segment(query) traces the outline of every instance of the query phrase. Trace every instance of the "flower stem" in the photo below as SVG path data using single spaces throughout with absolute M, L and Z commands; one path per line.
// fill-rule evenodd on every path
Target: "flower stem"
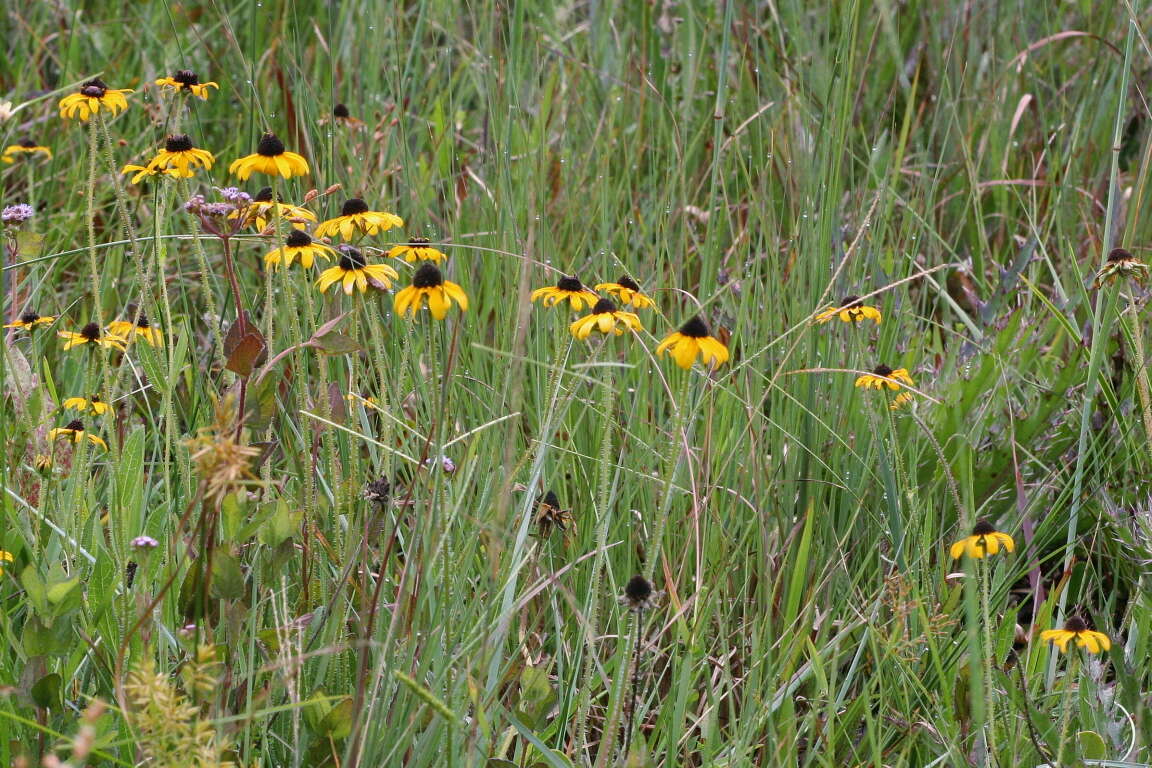
M 1064 678 L 1064 684 L 1065 688 L 1062 699 L 1062 711 L 1059 740 L 1055 764 L 1060 768 L 1065 767 L 1065 750 L 1070 732 L 1071 716 L 1073 705 L 1073 691 L 1079 687 L 1080 659 L 1079 649 L 1073 647 L 1069 655 L 1069 665 Z
M 981 619 L 983 634 L 983 649 L 982 658 L 984 670 L 985 719 L 986 737 L 986 765 L 990 768 L 995 765 L 996 735 L 996 713 L 993 684 L 993 659 L 995 652 L 993 644 L 991 626 L 990 594 L 991 570 L 987 556 L 978 560 L 981 595 Z
M 87 240 L 92 295 L 94 304 L 94 321 L 103 327 L 103 310 L 95 230 L 95 194 L 98 134 L 94 125 L 88 125 L 88 151 L 89 155 L 86 208 Z
M 1147 442 L 1150 451 L 1152 451 L 1152 396 L 1150 396 L 1149 379 L 1146 365 L 1142 329 L 1135 292 L 1129 292 L 1129 309 L 1128 314 L 1133 342 L 1133 348 L 1135 355 L 1135 361 L 1137 390 L 1141 405 L 1141 414 Z
M 669 515 L 677 471 L 684 446 L 681 438 L 688 423 L 689 410 L 688 395 L 691 373 L 683 375 L 678 395 L 672 404 L 676 412 L 673 429 L 669 437 L 667 450 L 663 459 L 666 474 L 663 494 L 651 538 L 644 550 L 646 555 L 642 575 L 652 581 L 657 562 L 661 556 L 663 539 Z

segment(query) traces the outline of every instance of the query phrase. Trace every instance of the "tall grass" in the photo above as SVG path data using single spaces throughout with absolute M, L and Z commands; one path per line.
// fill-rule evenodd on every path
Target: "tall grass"
M 0 98 L 21 108 L 0 124 L 3 147 L 29 135 L 52 148 L 53 159 L 0 166 L 0 206 L 34 200 L 38 214 L 5 242 L 5 322 L 28 310 L 61 317 L 53 327 L 5 337 L 0 548 L 14 555 L 0 579 L 0 759 L 33 766 L 51 751 L 74 764 L 519 766 L 620 765 L 1037 765 L 1055 760 L 1068 700 L 1076 759 L 1149 763 L 1149 453 L 1137 389 L 1145 289 L 1127 278 L 1095 287 L 1093 277 L 1114 245 L 1148 256 L 1147 10 L 1138 4 L 769 3 L 264 2 L 10 5 L 1 17 Z M 252 152 L 265 129 L 310 159 L 311 176 L 279 182 L 279 194 L 329 219 L 349 195 L 404 217 L 405 230 L 364 240 L 376 262 L 388 246 L 422 234 L 451 255 L 445 276 L 466 288 L 472 306 L 442 322 L 394 318 L 390 295 L 320 296 L 300 272 L 264 273 L 262 255 L 279 244 L 248 229 L 231 240 L 242 297 L 273 358 L 347 311 L 336 334 L 286 354 L 245 386 L 246 424 L 236 432 L 240 387 L 222 341 L 237 317 L 219 242 L 181 209 L 189 194 L 235 183 L 227 162 Z M 590 285 L 630 274 L 656 299 L 642 333 L 588 343 L 570 337 L 571 312 L 528 304 L 529 292 L 574 272 Z M 113 87 L 135 88 L 129 110 L 109 123 L 111 165 L 100 149 L 92 198 L 98 294 L 93 292 L 87 243 L 88 133 L 56 116 L 57 99 L 97 73 Z M 149 159 L 176 120 L 218 163 L 186 187 L 165 181 L 132 186 L 114 170 Z M 167 333 L 163 349 L 135 342 L 127 355 L 63 351 L 54 331 L 127 316 L 134 301 Z M 659 340 L 697 313 L 730 345 L 730 364 L 683 371 L 652 352 Z M 1017 553 L 990 561 L 986 641 L 974 566 L 946 552 L 981 517 L 1015 537 Z M 47 443 L 62 399 L 96 392 L 115 399 L 113 416 L 85 419 L 111 450 Z M 1079 612 L 1116 644 L 1073 674 L 1038 635 Z M 180 116 L 150 82 L 184 67 L 221 89 Z M 886 395 L 853 386 L 879 364 L 910 369 L 915 405 L 890 412 Z M 253 450 L 245 485 L 213 497 L 207 462 L 236 442 Z M 883 311 L 881 325 L 813 324 L 814 314 L 854 294 Z M 628 579 L 642 572 L 660 593 L 656 607 L 637 616 L 617 601 Z M 574 525 L 540 536 L 537 501 L 553 489 Z M 364 498 L 365 486 L 383 477 L 391 488 L 385 504 Z M 331 119 L 338 102 L 367 125 L 352 128 Z M 131 546 L 140 534 L 160 542 L 150 553 Z

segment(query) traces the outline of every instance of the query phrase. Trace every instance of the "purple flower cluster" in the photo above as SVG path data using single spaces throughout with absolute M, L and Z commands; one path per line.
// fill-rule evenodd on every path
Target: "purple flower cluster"
M 17 204 L 5 207 L 0 214 L 0 220 L 5 225 L 18 226 L 33 216 L 35 212 L 34 208 L 28 204 Z

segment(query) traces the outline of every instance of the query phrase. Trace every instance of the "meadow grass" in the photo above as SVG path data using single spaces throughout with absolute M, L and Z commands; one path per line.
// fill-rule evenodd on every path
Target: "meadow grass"
M 0 207 L 33 203 L 34 217 L 5 227 L 4 322 L 33 310 L 54 323 L 6 332 L 3 358 L 0 625 L 0 758 L 10 765 L 526 766 L 1148 765 L 1152 511 L 1146 484 L 1152 448 L 1140 266 L 1097 280 L 1117 246 L 1142 259 L 1148 235 L 1148 10 L 1138 3 L 781 2 L 503 3 L 493 0 L 23 3 L 3 11 L 0 147 L 28 137 L 52 151 L 0 166 Z M 227 173 L 270 129 L 309 162 L 309 175 L 274 182 L 277 195 L 328 220 L 354 195 L 406 224 L 360 241 L 368 260 L 399 271 L 392 292 L 317 292 L 318 268 L 264 269 L 292 224 L 275 215 L 224 240 L 206 232 L 184 202 L 234 184 L 253 195 L 269 178 Z M 576 340 L 567 327 L 580 313 L 529 301 L 530 293 L 573 273 L 590 285 L 630 274 L 656 304 L 636 311 L 644 331 Z M 468 311 L 396 317 L 392 294 L 410 284 L 415 267 L 384 252 L 419 235 L 449 255 L 443 274 L 468 293 Z M 65 350 L 57 332 L 133 318 L 133 304 L 164 332 L 164 346 Z M 156 176 L 132 185 L 121 166 L 146 163 L 175 131 L 216 155 L 215 167 L 188 180 Z M 726 364 L 682 369 L 655 347 L 697 314 L 732 353 Z M 130 92 L 126 111 L 85 123 L 60 119 L 56 103 L 95 76 Z M 1060 654 L 1039 636 L 1076 615 L 1113 640 L 1109 652 Z M 982 520 L 1013 537 L 1015 552 L 953 560 L 949 548 Z M 78 414 L 107 447 L 48 436 L 77 417 L 62 401 L 96 394 L 113 405 L 109 415 Z M 892 410 L 894 392 L 855 386 L 879 365 L 909 370 L 911 400 Z M 153 82 L 184 68 L 220 85 L 205 99 L 163 93 Z M 814 322 L 849 294 L 880 310 L 882 323 Z M 540 500 L 551 489 L 561 509 L 542 525 Z M 649 601 L 633 599 L 637 574 L 654 589 Z M 360 125 L 333 119 L 339 102 Z

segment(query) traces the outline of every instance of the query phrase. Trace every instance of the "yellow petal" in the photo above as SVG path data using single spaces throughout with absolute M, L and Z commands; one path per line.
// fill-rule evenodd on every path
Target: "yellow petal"
M 450 298 L 456 301 L 462 311 L 468 310 L 468 298 L 466 294 L 459 285 L 446 280 L 443 284 L 444 289 Z
M 434 318 L 438 320 L 444 319 L 450 306 L 450 304 L 442 288 L 431 288 L 428 293 L 428 306 Z
M 697 339 L 690 337 L 685 337 L 678 342 L 673 349 L 673 357 L 678 366 L 685 370 L 690 369 L 699 351 L 699 343 Z

